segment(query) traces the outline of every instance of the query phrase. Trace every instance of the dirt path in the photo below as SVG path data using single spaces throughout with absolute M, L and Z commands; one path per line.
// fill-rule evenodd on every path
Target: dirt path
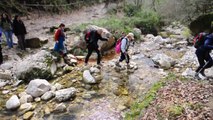
M 98 5 L 93 6 L 89 7 L 86 7 L 74 12 L 69 14 L 55 15 L 51 16 L 49 15 L 45 15 L 39 18 L 38 19 L 38 15 L 32 16 L 31 16 L 29 20 L 25 19 L 24 20 L 29 35 L 43 37 L 47 37 L 46 31 L 47 32 L 51 26 L 57 26 L 61 23 L 63 23 L 67 26 L 71 26 L 70 25 L 86 23 L 90 22 L 93 20 L 102 18 L 106 17 L 106 12 L 108 11 L 104 8 L 104 4 L 100 4 Z

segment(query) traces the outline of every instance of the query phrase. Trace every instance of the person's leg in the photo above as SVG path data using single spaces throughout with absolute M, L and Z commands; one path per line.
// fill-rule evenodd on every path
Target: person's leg
M 88 63 L 89 58 L 91 55 L 93 51 L 93 48 L 89 46 L 88 47 L 88 53 L 85 59 L 85 65 L 89 64 Z
M 23 33 L 22 38 L 23 49 L 26 50 L 25 39 L 25 35 Z
M 22 45 L 21 35 L 17 35 L 18 43 L 18 45 L 22 51 L 23 48 Z
M 8 47 L 11 48 L 9 37 L 9 32 L 8 31 L 4 31 L 4 32 L 7 42 Z
M 196 73 L 200 72 L 200 71 L 203 67 L 205 64 L 205 53 L 202 52 L 204 51 L 197 50 L 196 53 L 197 58 L 199 63 L 199 67 L 196 69 Z
M 122 62 L 125 58 L 125 54 L 121 52 L 120 58 L 119 59 L 116 63 L 116 66 L 121 67 L 120 62 Z
M 98 48 L 94 48 L 94 49 L 97 54 L 97 64 L 100 64 L 101 60 L 101 56 L 100 52 Z
M 10 46 L 13 47 L 13 36 L 12 38 L 13 32 L 11 31 L 9 31 L 9 36 Z
M 3 58 L 1 44 L 0 46 L 0 64 L 4 63 L 3 62 Z

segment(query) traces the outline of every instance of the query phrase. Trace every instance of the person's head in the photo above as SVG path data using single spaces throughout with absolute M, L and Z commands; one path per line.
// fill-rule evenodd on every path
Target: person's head
M 132 33 L 128 33 L 126 37 L 130 40 L 132 40 L 130 41 L 134 40 L 134 34 Z
M 20 16 L 19 15 L 15 15 L 14 19 L 16 20 L 20 20 Z
M 65 24 L 61 23 L 59 26 L 59 28 L 64 29 L 65 28 Z
M 102 29 L 98 29 L 97 32 L 100 36 L 103 32 L 103 30 Z

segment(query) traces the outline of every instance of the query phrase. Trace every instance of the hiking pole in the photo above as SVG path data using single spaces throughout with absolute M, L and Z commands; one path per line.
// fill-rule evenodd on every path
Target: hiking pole
M 210 61 L 206 62 L 204 66 L 199 70 L 197 74 L 198 74 L 207 66 Z

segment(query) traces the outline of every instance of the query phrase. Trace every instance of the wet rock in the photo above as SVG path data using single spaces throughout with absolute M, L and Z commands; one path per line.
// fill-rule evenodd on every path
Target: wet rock
M 25 113 L 23 117 L 24 120 L 29 120 L 33 117 L 34 113 L 35 112 L 30 112 L 32 111 Z
M 53 112 L 56 113 L 61 113 L 66 111 L 66 105 L 63 103 L 59 103 L 61 104 L 58 104 L 55 108 Z
M 51 86 L 49 82 L 43 79 L 37 79 L 30 81 L 30 82 L 26 90 L 26 92 L 34 97 L 39 97 L 43 95 L 45 93 L 51 89 Z
M 22 104 L 26 103 L 31 102 L 33 101 L 33 97 L 31 95 L 25 94 L 27 95 L 22 95 L 20 98 L 20 103 Z
M 158 65 L 161 65 L 159 66 L 165 69 L 168 69 L 175 65 L 175 60 L 173 58 L 166 56 L 168 55 L 162 54 L 158 54 L 152 58 L 153 62 L 154 62 Z
M 56 91 L 56 97 L 55 97 L 58 102 L 62 102 L 65 101 L 70 100 L 70 98 L 74 97 L 76 93 L 76 89 L 72 87 L 70 88 L 64 89 Z
M 0 69 L 0 79 L 7 80 L 11 80 L 13 78 L 12 75 L 12 74 L 10 70 L 4 70 Z
M 89 70 L 85 70 L 83 73 L 83 81 L 88 84 L 93 84 L 97 82 L 93 76 L 91 74 Z
M 16 109 L 20 106 L 20 102 L 17 96 L 18 95 L 13 95 L 6 103 L 6 108 L 10 110 L 12 110 Z
M 55 96 L 55 93 L 53 91 L 50 91 L 46 92 L 46 93 L 42 95 L 41 99 L 45 101 L 47 101 L 51 99 Z
M 31 80 L 37 78 L 47 79 L 52 78 L 57 69 L 55 63 L 53 59 L 53 57 L 50 52 L 43 50 L 42 50 L 37 53 L 33 55 L 28 57 L 25 59 L 20 61 L 13 67 L 12 71 L 14 74 L 18 79 L 27 80 Z

